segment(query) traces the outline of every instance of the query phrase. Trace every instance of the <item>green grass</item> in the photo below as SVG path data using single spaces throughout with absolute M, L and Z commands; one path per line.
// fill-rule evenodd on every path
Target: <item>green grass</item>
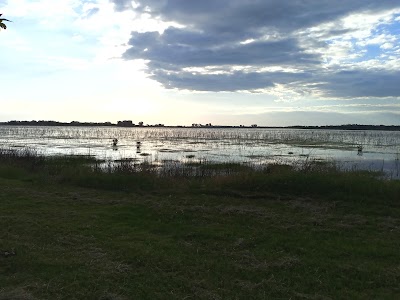
M 36 157 L 21 162 L 21 158 L 5 159 L 0 157 L 0 299 L 359 299 L 400 299 L 400 182 L 380 180 L 375 173 L 340 172 L 329 166 L 312 166 L 298 170 L 285 166 L 271 166 L 258 172 L 230 165 L 224 166 L 236 172 L 223 172 L 214 176 L 161 176 L 149 166 L 98 170 L 91 159 L 70 157 L 43 159 Z M 219 170 L 224 167 L 212 165 L 210 169 Z

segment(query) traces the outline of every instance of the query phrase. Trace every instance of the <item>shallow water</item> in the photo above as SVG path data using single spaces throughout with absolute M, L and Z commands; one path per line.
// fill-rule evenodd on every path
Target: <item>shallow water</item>
M 360 169 L 384 171 L 390 178 L 399 178 L 400 138 L 400 132 L 388 131 L 361 131 L 282 129 L 242 128 L 168 128 L 137 127 L 131 128 L 107 127 L 51 127 L 29 126 L 0 126 L 0 141 L 3 148 L 17 148 L 26 147 L 33 148 L 45 155 L 56 155 L 60 154 L 75 155 L 89 155 L 105 160 L 134 159 L 138 161 L 147 161 L 160 164 L 166 161 L 177 161 L 181 162 L 205 160 L 212 162 L 249 162 L 254 164 L 275 163 L 281 163 L 300 164 L 307 160 L 335 161 L 340 167 L 347 169 Z M 118 139 L 117 147 L 113 147 L 112 142 L 113 137 Z M 357 146 L 363 146 L 363 151 L 358 153 Z

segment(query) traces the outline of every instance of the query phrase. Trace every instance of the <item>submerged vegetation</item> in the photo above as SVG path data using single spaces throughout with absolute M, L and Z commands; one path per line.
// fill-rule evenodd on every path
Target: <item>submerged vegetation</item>
M 239 129 L 231 128 L 161 128 L 139 127 L 135 128 L 91 127 L 0 126 L 0 142 L 2 146 L 17 149 L 30 146 L 47 155 L 70 155 L 93 156 L 100 160 L 149 162 L 161 165 L 165 162 L 178 161 L 183 164 L 205 161 L 212 163 L 247 163 L 255 165 L 278 164 L 297 164 L 308 163 L 311 159 L 327 162 L 333 160 L 341 164 L 343 168 L 373 170 L 384 171 L 388 176 L 397 177 L 400 171 L 397 158 L 400 151 L 400 132 L 394 131 L 355 131 L 284 129 L 246 128 Z
M 273 164 L 254 168 L 245 164 L 233 163 L 218 164 L 205 161 L 171 162 L 161 165 L 129 159 L 114 162 L 101 161 L 89 156 L 46 156 L 29 149 L 0 149 L 0 299 L 310 299 L 398 299 L 400 295 L 399 241 L 400 227 L 400 181 L 381 179 L 379 172 L 342 172 L 334 164 L 311 161 L 295 166 Z
M 304 195 L 309 192 L 332 193 L 332 188 L 337 188 L 337 192 L 346 193 L 346 187 L 351 187 L 352 190 L 358 189 L 363 192 L 369 189 L 375 190 L 375 185 L 359 185 L 358 182 L 368 180 L 382 184 L 392 185 L 391 181 L 380 179 L 383 174 L 379 172 L 342 170 L 333 162 L 324 162 L 307 159 L 288 165 L 275 163 L 266 165 L 260 164 L 227 162 L 221 163 L 216 163 L 205 160 L 183 162 L 174 160 L 164 161 L 160 164 L 148 160 L 143 162 L 133 159 L 123 159 L 115 161 L 107 160 L 99 160 L 94 157 L 82 155 L 60 156 L 45 156 L 34 150 L 27 148 L 17 150 L 13 149 L 0 149 L 0 171 L 3 177 L 12 177 L 16 174 L 25 174 L 28 181 L 56 184 L 60 183 L 75 186 L 114 190 L 133 191 L 140 189 L 152 191 L 158 190 L 162 191 L 171 189 L 175 192 L 180 191 L 184 192 L 193 191 L 194 186 L 215 189 L 244 190 L 252 191 L 266 189 L 270 191 L 284 191 L 290 193 L 297 192 Z M 313 187 L 310 186 L 311 182 L 322 180 Z M 329 184 L 330 190 L 326 189 L 325 184 Z

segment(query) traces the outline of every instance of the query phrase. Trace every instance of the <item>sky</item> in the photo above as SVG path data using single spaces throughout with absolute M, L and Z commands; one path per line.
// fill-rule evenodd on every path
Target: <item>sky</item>
M 19 120 L 41 120 L 102 122 L 123 120 L 142 121 L 146 124 L 185 125 L 193 124 L 281 126 L 302 125 L 334 125 L 347 124 L 400 125 L 400 1 L 396 0 L 201 0 L 86 0 L 0 0 L 0 13 L 13 23 L 6 22 L 8 29 L 0 31 L 0 121 Z

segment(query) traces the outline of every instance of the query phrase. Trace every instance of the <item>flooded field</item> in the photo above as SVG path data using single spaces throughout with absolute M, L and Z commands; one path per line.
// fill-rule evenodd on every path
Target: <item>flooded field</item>
M 391 178 L 399 178 L 400 168 L 399 164 L 400 154 L 400 132 L 392 131 L 361 131 L 282 129 L 244 128 L 170 128 L 135 127 L 131 128 L 107 127 L 74 127 L 0 126 L 0 141 L 3 148 L 32 148 L 45 155 L 90 155 L 102 160 L 113 161 L 127 159 L 140 162 L 145 161 L 157 164 L 206 161 L 213 162 L 239 162 L 248 163 L 255 166 L 271 163 L 301 164 L 309 160 L 333 161 L 344 169 L 359 169 L 384 171 Z

